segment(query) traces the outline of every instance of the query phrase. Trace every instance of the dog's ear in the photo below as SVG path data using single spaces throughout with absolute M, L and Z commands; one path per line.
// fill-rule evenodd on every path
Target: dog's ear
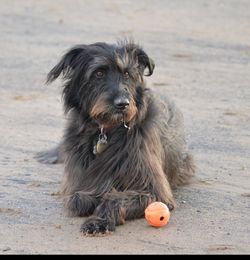
M 146 76 L 151 76 L 153 73 L 155 66 L 155 65 L 154 61 L 150 58 L 149 57 L 141 48 L 138 48 L 136 52 L 138 59 L 139 65 L 142 69 L 144 71 L 147 67 L 148 69 L 148 73 L 144 75 Z
M 151 76 L 153 73 L 155 67 L 155 63 L 154 62 L 146 53 L 140 46 L 134 43 L 133 39 L 123 39 L 125 40 L 118 41 L 118 44 L 125 47 L 125 50 L 129 53 L 131 53 L 134 58 L 138 61 L 139 65 L 139 69 L 141 72 L 143 76 L 143 74 L 146 76 Z M 145 75 L 144 72 L 147 67 L 148 71 Z
M 59 62 L 48 74 L 47 79 L 47 83 L 49 83 L 53 81 L 59 77 L 61 73 L 65 79 L 69 78 L 71 76 L 72 72 L 77 65 L 79 58 L 85 49 L 84 46 L 79 45 L 71 49 L 63 56 Z

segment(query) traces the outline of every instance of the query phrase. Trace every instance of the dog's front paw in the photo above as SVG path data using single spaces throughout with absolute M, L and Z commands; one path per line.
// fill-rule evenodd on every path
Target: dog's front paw
M 107 234 L 114 231 L 115 229 L 115 225 L 106 219 L 101 218 L 97 217 L 90 217 L 83 223 L 80 230 L 83 234 L 88 235 L 94 235 Z

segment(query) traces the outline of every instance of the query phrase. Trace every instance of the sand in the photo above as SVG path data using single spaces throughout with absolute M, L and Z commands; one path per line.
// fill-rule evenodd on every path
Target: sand
M 80 1 L 72 0 L 50 1 L 20 1 L 16 0 L 6 1 L 1 0 L 0 17 L 0 125 L 0 254 L 250 254 L 250 248 L 250 90 L 250 2 L 246 0 L 154 1 Z M 147 79 L 147 84 L 163 95 L 170 95 L 181 109 L 184 115 L 189 148 L 194 156 L 197 164 L 197 180 L 193 184 L 180 189 L 175 192 L 177 207 L 172 213 L 168 225 L 162 228 L 149 227 L 145 219 L 127 222 L 122 226 L 118 227 L 115 233 L 104 237 L 85 237 L 78 231 L 83 219 L 67 217 L 63 211 L 62 202 L 57 195 L 63 171 L 63 165 L 42 165 L 33 158 L 37 152 L 53 147 L 61 139 L 65 122 L 62 106 L 60 81 L 50 87 L 44 84 L 47 72 L 54 66 L 65 50 L 76 44 L 103 41 L 111 43 L 125 36 L 134 36 L 135 41 L 141 44 L 149 55 L 155 61 L 156 67 L 153 75 Z

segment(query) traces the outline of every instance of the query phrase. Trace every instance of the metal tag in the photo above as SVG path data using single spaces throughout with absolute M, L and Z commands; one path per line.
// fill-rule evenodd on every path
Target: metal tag
M 94 154 L 99 154 L 103 152 L 107 147 L 108 142 L 107 141 L 107 136 L 105 133 L 104 135 L 103 128 L 101 128 L 101 135 L 100 133 L 99 138 L 96 145 L 94 146 L 93 151 Z

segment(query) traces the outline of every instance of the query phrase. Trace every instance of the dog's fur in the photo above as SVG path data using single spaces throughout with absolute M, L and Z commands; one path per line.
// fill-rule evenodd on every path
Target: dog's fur
M 52 82 L 62 74 L 64 82 L 63 93 L 65 109 L 69 116 L 69 120 L 62 143 L 59 148 L 40 156 L 40 160 L 51 163 L 61 160 L 65 162 L 65 173 L 61 193 L 64 198 L 65 207 L 72 216 L 89 216 L 81 227 L 81 231 L 86 234 L 104 233 L 115 230 L 115 226 L 122 224 L 127 220 L 143 217 L 145 208 L 153 201 L 160 201 L 167 204 L 171 211 L 175 205 L 171 189 L 187 182 L 194 173 L 194 166 L 191 156 L 186 152 L 182 115 L 171 100 L 167 98 L 159 99 L 150 89 L 146 88 L 143 77 L 146 70 L 149 77 L 154 71 L 154 64 L 142 48 L 131 42 L 124 42 L 113 45 L 102 43 L 75 46 L 64 55 L 61 60 L 48 74 L 48 82 Z M 98 142 L 104 134 L 108 142 L 100 152 L 94 152 Z

